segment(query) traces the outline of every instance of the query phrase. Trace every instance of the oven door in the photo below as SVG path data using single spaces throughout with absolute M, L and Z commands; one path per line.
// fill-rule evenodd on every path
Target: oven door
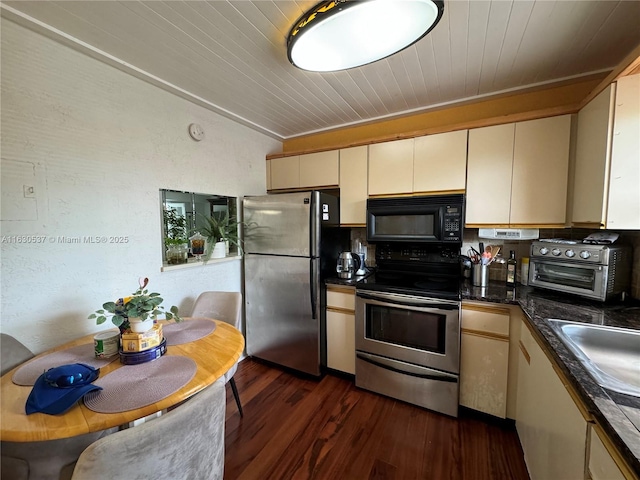
M 585 264 L 579 264 L 531 259 L 530 264 L 529 282 L 530 286 L 545 288 L 563 292 L 577 294 L 584 297 L 600 300 L 605 300 L 607 294 L 605 277 L 606 267 L 601 265 Z
M 459 374 L 460 328 L 460 302 L 402 294 L 372 291 L 356 290 L 356 350 L 416 365 L 435 369 L 455 374 Z

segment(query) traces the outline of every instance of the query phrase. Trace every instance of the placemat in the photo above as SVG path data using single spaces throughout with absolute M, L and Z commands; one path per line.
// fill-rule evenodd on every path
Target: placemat
M 96 380 L 94 384 L 104 389 L 88 393 L 84 398 L 85 405 L 91 410 L 101 413 L 116 413 L 141 408 L 161 400 L 174 393 L 187 384 L 195 375 L 197 368 L 196 364 L 192 359 L 181 356 L 165 356 L 158 359 L 138 365 L 126 365 Z
M 214 331 L 216 327 L 216 323 L 210 319 L 204 318 L 192 318 L 179 323 L 173 323 L 163 326 L 163 334 L 167 342 L 167 346 L 187 343 L 195 341 L 208 335 Z
M 72 347 L 67 349 L 54 352 L 28 362 L 19 367 L 14 373 L 12 377 L 12 383 L 23 386 L 32 386 L 40 375 L 46 370 L 63 365 L 77 363 L 83 363 L 95 368 L 101 368 L 118 359 L 118 355 L 108 358 L 96 358 L 93 343 Z

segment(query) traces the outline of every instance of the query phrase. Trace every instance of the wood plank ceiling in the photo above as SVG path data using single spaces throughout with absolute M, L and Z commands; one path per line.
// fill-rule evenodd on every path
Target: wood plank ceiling
M 398 54 L 372 64 L 336 73 L 309 73 L 291 66 L 286 57 L 286 39 L 293 22 L 315 4 L 316 0 L 206 1 L 10 1 L 1 3 L 3 16 L 90 54 L 280 140 L 307 134 L 426 110 L 430 108 L 612 69 L 640 43 L 640 1 L 534 0 L 447 0 L 441 22 L 427 37 Z

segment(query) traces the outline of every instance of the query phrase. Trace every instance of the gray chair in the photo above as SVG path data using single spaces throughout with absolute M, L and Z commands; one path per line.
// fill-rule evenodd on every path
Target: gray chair
M 120 479 L 138 480 L 222 479 L 224 471 L 224 451 L 225 399 L 224 379 L 220 378 L 210 386 L 168 413 L 139 425 L 108 436 L 90 445 L 80 456 L 73 472 L 72 480 Z
M 4 333 L 0 333 L 0 353 L 1 357 L 0 362 L 0 376 L 11 370 L 21 364 L 34 357 L 34 354 L 29 349 L 16 339 L 10 335 Z
M 69 479 L 75 462 L 81 453 L 88 445 L 110 433 L 117 432 L 117 428 L 58 440 L 31 442 L 0 442 L 0 478 L 15 480 L 58 480 Z M 1 373 L 3 375 L 34 356 L 30 350 L 12 336 L 2 333 L 0 337 Z
M 210 318 L 222 321 L 231 325 L 241 331 L 242 307 L 242 297 L 241 293 L 233 292 L 208 291 L 200 294 L 196 300 L 193 310 L 190 316 Z M 237 362 L 224 374 L 225 383 L 229 381 L 241 417 L 243 417 L 243 412 L 238 392 L 234 378 L 234 375 L 237 370 Z

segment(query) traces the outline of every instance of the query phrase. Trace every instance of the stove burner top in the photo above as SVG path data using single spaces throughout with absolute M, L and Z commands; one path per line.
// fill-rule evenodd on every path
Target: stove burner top
M 444 299 L 460 300 L 460 277 L 459 246 L 441 245 L 429 245 L 383 244 L 376 246 L 376 260 L 378 267 L 376 273 L 356 284 L 356 289 L 403 294 Z
M 404 274 L 397 272 L 390 274 L 386 272 L 378 272 L 373 275 L 364 279 L 356 285 L 356 289 L 404 294 L 417 296 L 458 300 L 461 298 L 459 277 L 430 277 L 423 275 L 418 279 L 413 274 Z
M 414 282 L 414 286 L 417 288 L 423 290 L 428 290 L 435 289 L 439 290 L 445 288 L 453 282 L 452 280 L 448 279 L 437 278 L 433 278 L 433 279 Z

